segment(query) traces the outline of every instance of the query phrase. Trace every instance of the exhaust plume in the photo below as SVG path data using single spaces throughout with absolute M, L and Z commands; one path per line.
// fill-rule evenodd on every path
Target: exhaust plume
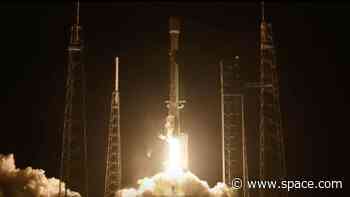
M 32 167 L 28 167 L 24 169 L 20 169 L 16 168 L 13 154 L 5 155 L 0 154 L 0 197 L 58 197 L 59 189 L 59 180 L 55 178 L 47 178 L 45 175 L 45 171 L 41 169 L 33 169 Z M 81 197 L 79 193 L 68 190 L 68 197 Z M 65 187 L 65 183 L 61 183 L 61 191 L 64 191 Z
M 193 174 L 191 172 L 187 171 L 178 176 L 175 177 L 165 172 L 159 173 L 150 178 L 146 177 L 138 181 L 138 189 L 132 188 L 123 189 L 116 192 L 115 197 L 160 197 L 158 196 L 167 197 L 189 197 L 187 196 L 196 197 L 235 197 L 236 195 L 233 190 L 228 187 L 223 183 L 218 183 L 212 188 L 210 188 L 207 182 L 200 179 Z

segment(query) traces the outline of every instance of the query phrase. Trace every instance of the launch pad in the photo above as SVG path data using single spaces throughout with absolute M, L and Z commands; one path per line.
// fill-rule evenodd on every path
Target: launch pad
M 169 98 L 165 101 L 168 112 L 165 119 L 164 127 L 158 137 L 165 142 L 167 151 L 167 158 L 165 162 L 165 169 L 150 179 L 141 179 L 139 191 L 121 190 L 127 193 L 131 191 L 131 195 L 126 194 L 126 196 L 143 196 L 144 192 L 153 192 L 161 194 L 169 194 L 169 187 L 171 195 L 191 194 L 191 188 L 183 184 L 190 180 L 202 189 L 204 193 L 218 192 L 224 194 L 228 189 L 234 177 L 242 177 L 243 181 L 248 180 L 248 168 L 244 120 L 244 95 L 243 90 L 246 86 L 258 88 L 260 92 L 259 155 L 259 175 L 261 179 L 281 176 L 284 177 L 285 173 L 284 149 L 279 101 L 279 90 L 271 28 L 265 21 L 263 16 L 261 26 L 261 43 L 260 82 L 252 84 L 243 84 L 239 76 L 239 64 L 228 65 L 220 63 L 221 84 L 222 138 L 222 159 L 223 183 L 218 183 L 216 189 L 210 189 L 207 183 L 200 180 L 189 171 L 189 137 L 181 123 L 181 112 L 184 107 L 185 101 L 180 98 L 180 70 L 177 61 L 177 54 L 180 48 L 179 44 L 181 29 L 180 19 L 176 17 L 169 17 L 169 36 L 170 40 L 169 51 Z M 66 105 L 65 114 L 61 161 L 61 179 L 81 191 L 84 197 L 88 197 L 87 152 L 85 105 L 85 81 L 84 68 L 81 61 L 82 44 L 80 38 L 79 13 L 79 5 L 78 3 L 76 22 L 72 28 L 69 50 L 69 72 L 81 68 L 78 74 L 69 73 L 67 80 Z M 105 197 L 111 197 L 122 188 L 120 117 L 120 107 L 118 73 L 118 58 L 116 58 L 116 81 L 115 88 L 112 92 L 110 120 L 109 125 L 106 169 L 105 180 Z M 76 112 L 77 104 L 81 101 L 73 102 L 73 92 L 79 92 L 74 89 L 77 76 L 81 76 L 81 93 L 80 98 L 82 102 L 81 112 Z M 81 128 L 76 129 L 72 123 L 76 113 L 79 115 Z M 158 180 L 165 178 L 167 185 L 157 189 Z M 249 193 L 243 188 L 242 197 L 249 197 Z M 66 187 L 62 192 L 60 188 L 59 194 L 67 195 Z M 81 131 L 79 136 L 75 136 L 74 129 Z M 83 157 L 78 159 L 74 157 L 73 153 Z M 271 161 L 274 156 L 278 157 L 278 161 Z M 265 192 L 261 192 L 260 197 L 267 196 Z M 267 151 L 269 147 L 277 147 L 271 151 Z M 81 140 L 75 144 L 74 138 Z M 71 174 L 81 172 L 76 176 L 71 176 Z M 74 182 L 82 183 L 74 186 Z M 76 182 L 73 177 L 80 180 Z M 275 196 L 283 196 L 279 194 Z

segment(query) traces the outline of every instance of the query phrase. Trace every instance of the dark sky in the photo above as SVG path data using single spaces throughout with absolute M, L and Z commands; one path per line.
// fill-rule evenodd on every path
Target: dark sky
M 81 21 L 83 28 L 83 37 L 86 43 L 85 63 L 87 70 L 87 91 L 90 185 L 90 191 L 93 196 L 101 196 L 103 190 L 105 149 L 110 100 L 114 76 L 114 56 L 120 56 L 121 125 L 123 153 L 123 174 L 124 184 L 130 186 L 135 185 L 138 178 L 154 174 L 160 170 L 159 158 L 147 159 L 145 149 L 152 149 L 157 155 L 161 146 L 156 137 L 162 128 L 167 111 L 164 103 L 168 93 L 168 16 L 179 15 L 183 20 L 180 55 L 183 96 L 187 101 L 184 111 L 185 130 L 190 134 L 190 169 L 202 179 L 208 180 L 211 185 L 220 180 L 221 174 L 220 109 L 218 61 L 222 58 L 229 58 L 239 54 L 244 72 L 250 81 L 257 80 L 260 8 L 258 4 L 196 3 L 178 4 L 143 3 L 106 4 L 85 3 L 81 5 Z M 344 180 L 347 171 L 344 164 L 347 157 L 345 142 L 347 132 L 348 104 L 345 99 L 348 75 L 345 68 L 349 65 L 348 51 L 350 30 L 348 25 L 350 4 L 304 4 L 291 3 L 287 4 L 266 4 L 266 17 L 272 24 L 277 51 L 277 61 L 280 68 L 281 88 L 281 103 L 286 139 L 288 174 L 291 178 L 301 177 L 314 180 L 327 179 Z M 60 144 L 59 139 L 63 121 L 64 89 L 69 29 L 72 22 L 73 4 L 63 4 L 0 4 L 1 72 L 2 109 L 0 147 L 0 153 L 14 153 L 18 167 L 30 166 L 45 169 L 48 176 L 58 177 Z M 247 122 L 251 139 L 247 146 L 254 148 L 257 114 L 250 113 Z M 291 193 L 292 196 L 340 195 L 332 192 Z M 254 112 L 254 92 L 249 92 L 252 101 L 249 107 Z M 252 158 L 250 164 L 254 174 L 255 162 Z M 250 147 L 250 152 L 256 151 Z

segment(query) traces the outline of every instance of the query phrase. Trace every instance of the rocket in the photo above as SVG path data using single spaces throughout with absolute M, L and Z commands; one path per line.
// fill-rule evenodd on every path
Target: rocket
M 170 77 L 169 90 L 169 98 L 166 102 L 168 110 L 168 114 L 166 118 L 165 129 L 164 134 L 160 136 L 163 140 L 170 137 L 179 136 L 182 131 L 181 128 L 180 113 L 180 109 L 184 108 L 184 101 L 180 101 L 179 96 L 179 67 L 176 61 L 176 57 L 179 47 L 180 23 L 178 19 L 174 17 L 170 17 L 169 22 L 169 31 L 170 41 L 169 60 L 170 72 L 169 79 Z
M 180 102 L 179 97 L 179 67 L 176 61 L 177 52 L 179 48 L 180 24 L 179 20 L 174 17 L 170 17 L 169 22 L 169 29 L 170 43 L 169 58 L 170 74 L 169 99 L 167 102 L 168 114 L 165 126 L 166 131 L 168 137 L 172 135 L 177 136 L 181 133 L 180 109 L 184 107 L 183 102 Z
M 179 93 L 179 67 L 176 61 L 177 53 L 179 49 L 180 26 L 180 22 L 178 18 L 174 17 L 170 17 L 169 22 L 170 49 L 169 50 L 170 81 L 169 86 L 169 100 L 165 102 L 167 103 L 168 113 L 166 118 L 165 129 L 165 133 L 159 137 L 165 140 L 171 138 L 169 137 L 174 137 L 178 138 L 181 142 L 182 146 L 182 151 L 185 158 L 185 163 L 182 167 L 187 168 L 187 144 L 188 138 L 186 133 L 184 133 L 181 126 L 180 111 L 184 106 L 185 101 L 180 100 Z

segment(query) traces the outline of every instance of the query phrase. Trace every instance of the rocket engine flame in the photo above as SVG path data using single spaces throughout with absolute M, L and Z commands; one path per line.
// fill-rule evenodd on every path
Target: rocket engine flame
M 193 174 L 187 169 L 186 162 L 185 147 L 187 136 L 185 135 L 174 136 L 175 135 L 165 138 L 168 146 L 168 157 L 166 162 L 164 171 L 157 174 L 152 177 L 146 177 L 138 180 L 138 189 L 130 188 L 120 190 L 115 193 L 116 197 L 185 197 L 189 196 L 194 197 L 234 197 L 236 193 L 223 183 L 217 183 L 215 187 L 210 188 L 207 182 L 201 180 Z
M 184 170 L 182 164 L 184 161 L 184 155 L 182 154 L 181 147 L 181 143 L 179 139 L 175 137 L 171 137 L 167 138 L 167 140 L 169 153 L 168 151 L 168 161 L 166 161 L 166 168 L 165 170 L 166 174 L 170 176 L 175 178 L 180 176 L 183 174 Z

